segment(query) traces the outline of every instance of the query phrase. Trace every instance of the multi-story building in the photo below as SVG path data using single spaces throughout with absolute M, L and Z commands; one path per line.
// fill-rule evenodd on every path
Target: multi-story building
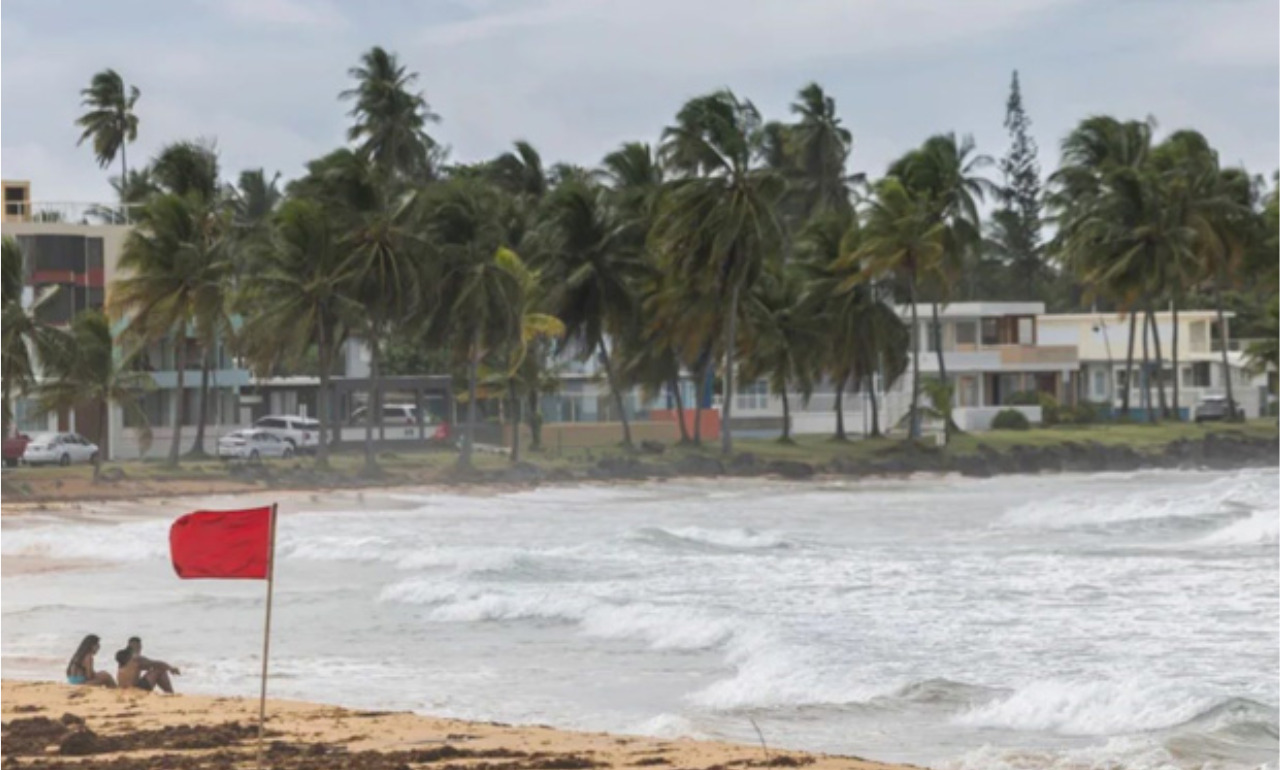
M 1153 313 L 1156 323 L 1154 332 L 1139 314 L 1134 335 L 1134 363 L 1131 381 L 1127 365 L 1130 325 L 1128 313 L 1055 314 L 1039 317 L 1041 338 L 1054 344 L 1072 346 L 1078 351 L 1080 376 L 1076 380 L 1076 399 L 1120 409 L 1127 386 L 1131 416 L 1141 419 L 1149 408 L 1158 408 L 1158 386 L 1162 381 L 1170 404 L 1175 375 L 1179 386 L 1179 408 L 1184 418 L 1193 418 L 1195 404 L 1205 396 L 1224 396 L 1229 376 L 1234 398 L 1248 417 L 1260 416 L 1266 407 L 1266 392 L 1255 384 L 1253 370 L 1229 332 L 1232 313 L 1224 313 L 1227 328 L 1220 330 L 1215 310 L 1180 310 L 1176 339 L 1178 373 L 1172 369 L 1175 340 L 1172 312 L 1164 311 Z M 1156 365 L 1157 335 L 1160 343 L 1161 365 L 1158 374 Z M 1224 371 L 1222 349 L 1227 346 L 1227 364 Z M 1142 365 L 1144 345 L 1147 352 L 1147 366 Z M 1154 403 L 1146 404 L 1148 394 Z
M 38 319 L 56 326 L 66 326 L 77 313 L 91 309 L 104 311 L 110 304 L 110 285 L 119 276 L 118 262 L 131 229 L 128 214 L 120 205 L 32 201 L 29 182 L 7 180 L 0 183 L 4 198 L 0 232 L 16 241 L 24 255 L 24 301 L 29 306 L 39 297 Z M 152 435 L 153 453 L 168 446 L 176 416 L 184 426 L 195 426 L 200 418 L 199 389 L 202 354 L 193 338 L 186 338 L 185 380 L 181 398 L 177 392 L 176 347 L 174 339 L 154 343 L 141 353 L 136 364 L 150 373 L 156 387 L 141 398 L 141 405 Z M 119 404 L 109 405 L 107 427 L 98 426 L 98 408 L 89 403 L 68 413 L 42 415 L 31 398 L 22 398 L 14 405 L 16 426 L 20 430 L 75 430 L 98 442 L 109 460 L 138 457 L 141 422 L 127 416 Z M 236 422 L 238 389 L 248 381 L 248 372 L 238 367 L 221 344 L 213 353 L 214 365 L 210 373 L 210 421 L 215 425 Z M 207 431 L 205 451 L 213 451 L 217 429 Z

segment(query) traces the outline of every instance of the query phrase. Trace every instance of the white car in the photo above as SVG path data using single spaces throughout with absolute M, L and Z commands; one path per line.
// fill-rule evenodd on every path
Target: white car
M 30 434 L 30 440 L 25 449 L 22 460 L 29 465 L 54 464 L 65 466 L 75 463 L 94 463 L 97 459 L 99 450 L 97 446 L 78 434 L 66 432 L 39 432 Z
M 382 426 L 418 426 L 417 408 L 414 404 L 383 404 L 382 409 Z M 364 405 L 354 410 L 350 418 L 349 424 L 363 426 L 365 422 L 367 409 Z
M 320 427 L 317 419 L 307 417 L 286 415 L 272 415 L 257 419 L 252 428 L 269 433 L 291 445 L 295 453 L 313 452 L 318 448 Z
M 255 462 L 263 458 L 272 457 L 291 458 L 295 453 L 293 445 L 269 432 L 256 429 L 246 429 L 233 432 L 219 439 L 217 447 L 217 457 L 224 459 L 240 459 Z

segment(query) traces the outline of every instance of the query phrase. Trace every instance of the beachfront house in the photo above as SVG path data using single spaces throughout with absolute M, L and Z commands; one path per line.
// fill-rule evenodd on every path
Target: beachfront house
M 987 430 L 998 411 L 1011 408 L 1024 412 L 1033 423 L 1041 421 L 1041 408 L 1026 404 L 1027 392 L 1048 393 L 1064 403 L 1073 403 L 1078 364 L 1075 346 L 1041 340 L 1038 321 L 1045 309 L 1042 302 L 966 302 L 939 307 L 939 334 L 934 334 L 931 305 L 917 305 L 918 327 L 914 332 L 920 335 L 920 372 L 923 378 L 940 377 L 936 340 L 940 340 L 948 378 L 953 384 L 954 419 L 963 430 Z M 912 375 L 911 366 L 899 380 L 887 387 L 879 375 L 866 387 L 853 383 L 845 392 L 843 407 L 845 428 L 850 434 L 866 434 L 872 425 L 871 405 L 874 400 L 882 430 L 897 426 L 909 411 Z M 734 426 L 750 435 L 776 435 L 782 420 L 781 396 L 771 392 L 766 381 L 742 382 L 737 391 L 733 414 Z M 790 394 L 793 432 L 800 435 L 835 433 L 835 392 L 830 382 L 820 383 L 806 405 L 798 394 Z M 897 313 L 909 323 L 911 306 L 900 306 Z
M 15 239 L 24 255 L 24 302 L 32 303 L 36 297 L 54 291 L 39 307 L 39 319 L 56 326 L 66 326 L 76 314 L 86 310 L 104 310 L 110 303 L 110 285 L 119 276 L 118 261 L 132 227 L 129 208 L 116 203 L 33 201 L 29 182 L 6 180 L 0 183 L 5 194 L 0 232 Z M 202 352 L 193 336 L 184 340 L 186 359 L 184 388 L 180 397 L 176 387 L 176 339 L 169 339 L 149 345 L 141 354 L 136 364 L 150 374 L 156 387 L 140 399 L 152 432 L 152 456 L 165 451 L 172 435 L 175 408 L 185 427 L 184 442 L 194 438 L 194 427 L 201 416 L 199 387 Z M 15 400 L 15 429 L 22 431 L 60 430 L 79 432 L 99 444 L 105 459 L 130 459 L 140 456 L 139 433 L 141 422 L 128 417 L 118 404 L 109 404 L 106 430 L 99 425 L 99 404 L 89 403 L 60 414 L 41 415 L 30 397 Z M 221 343 L 213 353 L 214 366 L 210 378 L 210 424 L 206 430 L 205 451 L 215 450 L 218 423 L 235 421 L 238 389 L 249 381 L 249 373 L 238 365 Z
M 1125 387 L 1129 388 L 1130 416 L 1144 420 L 1148 410 L 1159 406 L 1157 384 L 1163 382 L 1168 402 L 1172 404 L 1174 329 L 1172 311 L 1155 312 L 1156 328 L 1154 333 L 1138 315 L 1134 339 L 1134 369 L 1130 380 L 1127 364 L 1130 320 L 1127 313 L 1105 312 L 1045 315 L 1039 318 L 1040 337 L 1047 342 L 1074 347 L 1078 351 L 1079 365 L 1075 397 L 1078 401 L 1098 404 L 1113 412 L 1121 408 Z M 1180 310 L 1177 336 L 1179 407 L 1183 419 L 1193 419 L 1195 406 L 1205 396 L 1224 396 L 1229 376 L 1234 398 L 1249 418 L 1263 415 L 1267 402 L 1265 383 L 1258 383 L 1241 341 L 1231 338 L 1230 321 L 1234 314 L 1225 312 L 1226 328 L 1219 329 L 1217 314 L 1214 310 Z M 1163 358 L 1159 370 L 1155 359 L 1157 333 Z M 1142 365 L 1144 341 L 1149 355 L 1147 366 Z M 1227 365 L 1224 370 L 1222 348 L 1227 346 Z M 1152 404 L 1146 403 L 1149 381 Z

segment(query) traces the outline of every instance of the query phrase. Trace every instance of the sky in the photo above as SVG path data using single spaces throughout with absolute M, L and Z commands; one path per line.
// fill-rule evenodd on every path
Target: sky
M 215 140 L 227 180 L 252 167 L 296 178 L 308 161 L 342 145 L 350 119 L 336 95 L 351 84 L 347 71 L 374 44 L 398 54 L 442 120 L 430 131 L 461 163 L 494 157 L 520 138 L 534 143 L 548 165 L 559 160 L 592 166 L 624 141 L 655 141 L 686 99 L 726 86 L 755 102 L 767 119 L 787 119 L 797 91 L 813 80 L 824 86 L 855 139 L 849 171 L 881 175 L 890 161 L 936 132 L 973 134 L 981 151 L 998 158 L 1009 144 L 1002 125 L 1011 72 L 1018 70 L 1043 169 L 1053 169 L 1062 137 L 1085 116 L 1102 113 L 1128 119 L 1155 116 L 1161 135 L 1187 126 L 1204 132 L 1224 161 L 1268 176 L 1280 166 L 1280 7 L 1275 0 L 462 0 L 343 2 L 336 0 L 132 0 L 5 0 L 0 8 L 0 169 L 5 179 L 30 179 L 34 201 L 110 201 L 107 172 L 97 167 L 89 142 L 77 148 L 80 91 L 97 71 L 111 66 L 141 90 L 139 138 L 129 149 L 130 166 L 151 158 L 165 143 L 198 137 Z

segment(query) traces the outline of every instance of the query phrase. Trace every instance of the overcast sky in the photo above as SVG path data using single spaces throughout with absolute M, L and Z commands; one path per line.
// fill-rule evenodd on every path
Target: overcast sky
M 0 163 L 5 178 L 31 179 L 35 201 L 106 201 L 112 193 L 87 144 L 76 148 L 79 92 L 101 68 L 112 67 L 141 89 L 139 140 L 129 150 L 131 163 L 148 159 L 167 141 L 215 137 L 227 178 L 254 166 L 296 177 L 306 161 L 341 145 L 349 119 L 336 94 L 350 84 L 345 72 L 370 45 L 384 45 L 420 76 L 419 84 L 442 121 L 432 132 L 462 162 L 492 157 L 520 138 L 533 142 L 548 164 L 559 159 L 591 165 L 624 140 L 654 141 L 685 99 L 726 85 L 754 101 L 769 118 L 787 119 L 792 96 L 806 83 L 817 80 L 832 96 L 855 141 L 850 170 L 880 174 L 891 159 L 937 131 L 973 133 L 981 150 L 998 157 L 1008 145 L 1002 124 L 1011 71 L 1018 68 L 1043 167 L 1056 164 L 1060 139 L 1080 118 L 1099 112 L 1129 119 L 1155 115 L 1162 133 L 1189 126 L 1205 132 L 1224 160 L 1269 175 L 1280 165 L 1280 14 L 1276 0 L 489 0 L 341 2 L 330 0 L 112 0 L 4 0 L 0 13 Z

